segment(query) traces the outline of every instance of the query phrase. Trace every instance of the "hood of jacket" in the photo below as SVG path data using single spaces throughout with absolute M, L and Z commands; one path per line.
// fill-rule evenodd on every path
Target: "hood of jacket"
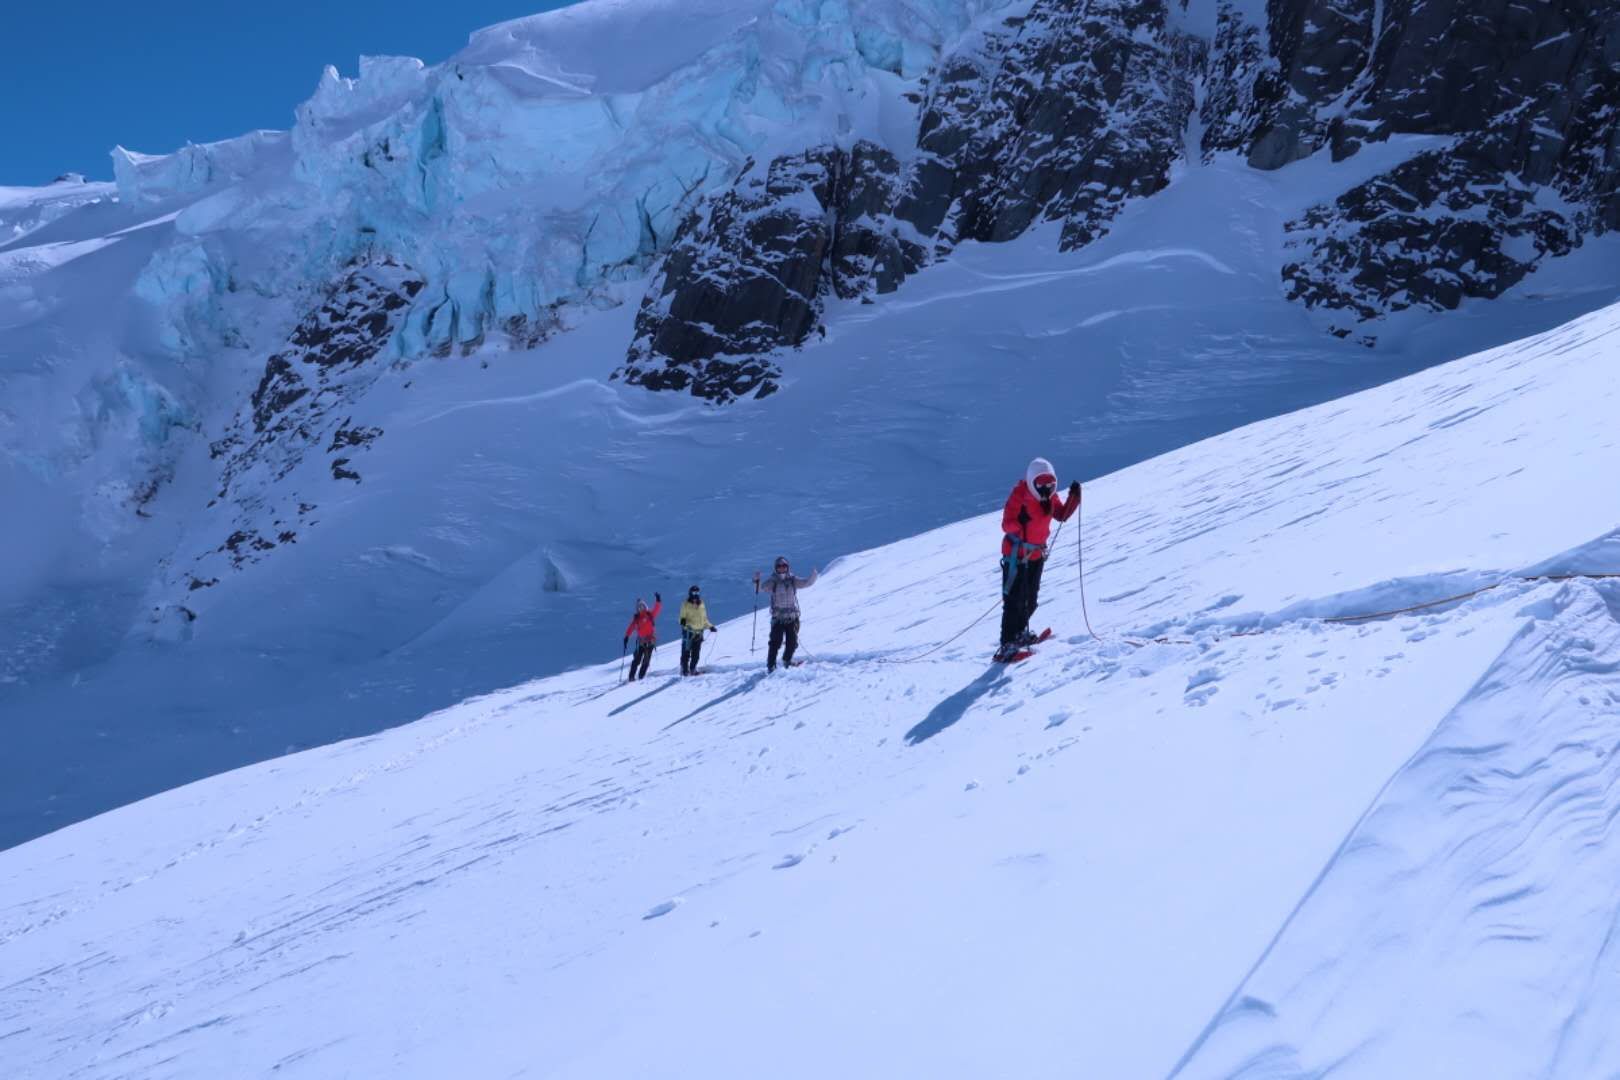
M 1051 476 L 1054 487 L 1056 487 L 1056 475 L 1054 467 L 1047 459 L 1037 457 L 1031 461 L 1026 471 L 1025 482 L 1030 491 L 1036 494 L 1035 487 L 1037 478 L 1043 475 Z

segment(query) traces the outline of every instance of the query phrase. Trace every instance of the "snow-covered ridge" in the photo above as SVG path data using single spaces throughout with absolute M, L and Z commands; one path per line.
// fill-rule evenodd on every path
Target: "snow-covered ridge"
M 481 697 L 399 729 L 217 776 L 0 853 L 0 1048 L 21 1076 L 304 1074 L 636 1076 L 869 1075 L 1163 1076 L 1406 1075 L 1423 1061 L 1473 1077 L 1601 1076 L 1614 1062 L 1612 949 L 1620 785 L 1610 721 L 1620 700 L 1620 591 L 1613 582 L 1512 583 L 1515 574 L 1620 569 L 1620 501 L 1592 480 L 1620 469 L 1617 306 L 1544 334 L 1313 408 L 1250 425 L 1087 483 L 1083 517 L 1059 537 L 1038 618 L 1059 633 L 1024 665 L 988 666 L 989 623 L 924 656 L 995 603 L 996 516 L 988 514 L 841 560 L 804 596 L 806 667 L 765 677 L 743 617 L 720 627 L 704 677 L 675 678 L 667 645 L 649 682 L 620 686 L 611 662 Z M 1455 607 L 1346 627 L 1316 621 L 1503 578 L 1511 582 Z M 1075 543 L 1083 540 L 1090 613 L 1103 641 L 1084 633 Z M 1174 642 L 1134 648 L 1124 638 L 1158 633 Z

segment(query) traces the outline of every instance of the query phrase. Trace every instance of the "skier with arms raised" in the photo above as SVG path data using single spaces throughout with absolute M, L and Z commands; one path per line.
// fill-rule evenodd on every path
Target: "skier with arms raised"
M 994 659 L 1004 662 L 1022 658 L 1039 638 L 1029 632 L 1029 622 L 1038 604 L 1039 588 L 1053 521 L 1067 521 L 1080 506 L 1081 484 L 1072 481 L 1065 500 L 1056 495 L 1057 480 L 1054 467 L 1045 458 L 1036 458 L 1029 465 L 1024 478 L 1015 485 L 1003 509 L 1001 559 L 1003 602 L 1000 644 Z
M 797 648 L 800 612 L 797 600 L 797 590 L 814 586 L 819 574 L 818 569 L 813 569 L 809 578 L 797 577 L 791 573 L 788 559 L 779 556 L 775 562 L 773 574 L 763 580 L 757 572 L 753 579 L 756 592 L 766 591 L 770 592 L 770 630 L 767 659 L 767 672 L 775 671 L 779 649 L 786 643 L 782 655 L 783 665 L 793 667 L 793 656 Z
M 636 610 L 625 632 L 624 643 L 627 648 L 632 632 L 637 636 L 637 646 L 631 661 L 628 681 L 645 678 L 656 644 L 655 620 L 661 611 L 661 595 L 655 592 L 655 604 L 650 610 L 641 598 L 636 599 Z

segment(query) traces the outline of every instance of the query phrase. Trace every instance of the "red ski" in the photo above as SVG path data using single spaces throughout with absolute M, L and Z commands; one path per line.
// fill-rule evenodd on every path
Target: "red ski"
M 995 662 L 1008 664 L 1022 661 L 1034 655 L 1034 650 L 1026 645 L 1006 654 L 999 648 L 993 658 Z M 1047 640 L 1053 636 L 1052 628 L 1045 628 L 1030 645 L 1038 644 Z

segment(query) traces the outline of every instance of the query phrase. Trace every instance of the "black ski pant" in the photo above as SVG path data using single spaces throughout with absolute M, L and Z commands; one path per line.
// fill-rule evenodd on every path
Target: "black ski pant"
M 1003 587 L 1004 598 L 1000 640 L 1003 645 L 1013 642 L 1028 629 L 1029 623 L 1038 605 L 1038 596 L 1045 559 L 1020 562 L 1007 558 L 1002 561 Z
M 768 647 L 767 668 L 772 671 L 776 667 L 778 652 L 785 643 L 785 649 L 782 653 L 783 664 L 790 667 L 798 642 L 799 619 L 793 618 L 779 621 L 773 619 L 771 624 Z
M 652 641 L 640 641 L 632 656 L 629 675 L 629 680 L 633 681 L 646 676 L 656 644 Z
M 695 633 L 683 631 L 682 637 L 680 662 L 682 674 L 695 673 L 698 667 L 703 640 L 702 630 Z

